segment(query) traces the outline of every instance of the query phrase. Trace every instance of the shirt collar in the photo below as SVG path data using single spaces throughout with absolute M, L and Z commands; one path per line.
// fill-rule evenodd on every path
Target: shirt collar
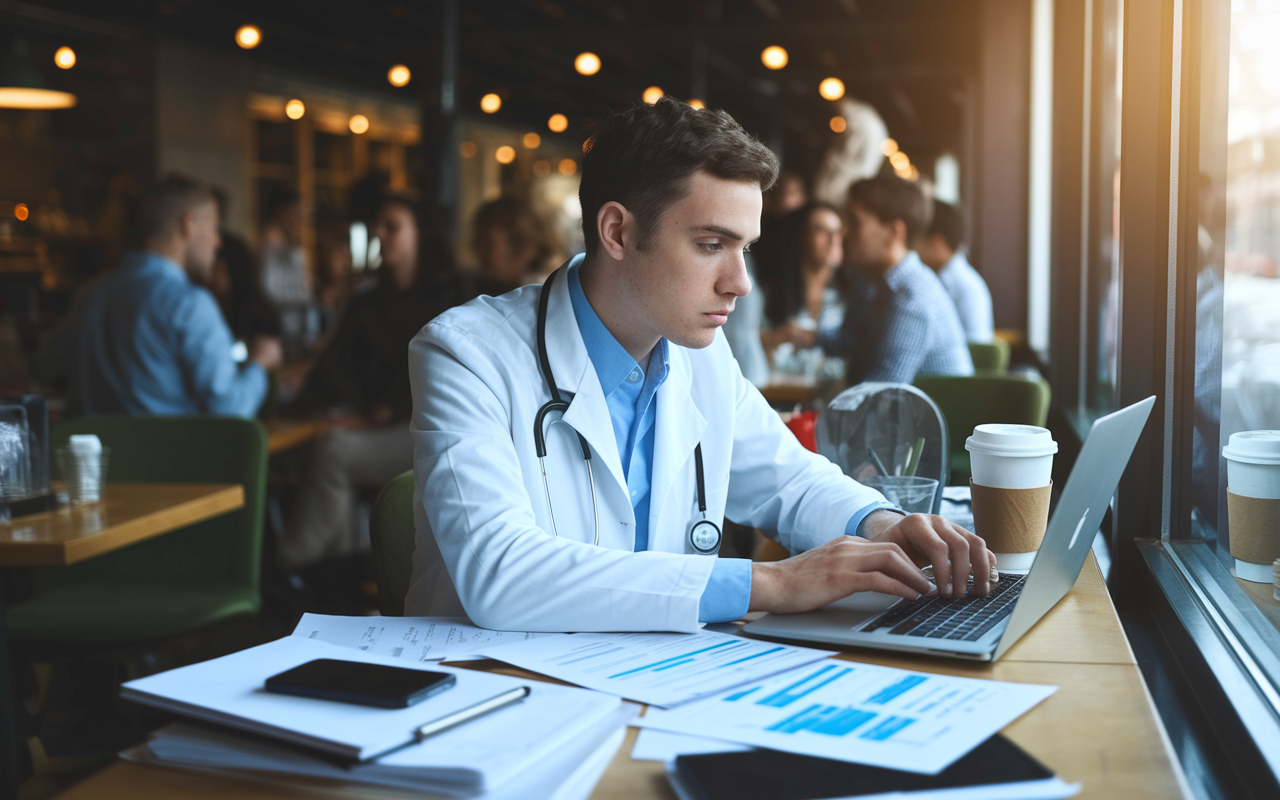
M 607 396 L 612 393 L 639 364 L 606 328 L 586 298 L 580 282 L 579 268 L 585 257 L 578 254 L 570 263 L 567 270 L 568 289 L 577 324 L 590 360 L 597 374 L 603 393 Z M 668 341 L 663 337 L 651 359 L 651 367 L 654 359 L 660 358 L 661 374 L 664 378 L 668 361 Z
M 884 275 L 884 281 L 892 290 L 897 291 L 908 285 L 912 273 L 919 267 L 923 265 L 915 251 L 909 251 L 907 255 Z
M 949 260 L 944 265 L 941 272 L 953 269 L 962 269 L 963 265 L 967 265 L 967 258 L 963 252 L 957 250 Z
M 186 279 L 188 275 L 181 265 L 169 258 L 149 250 L 142 249 L 133 251 L 128 255 L 127 260 L 130 265 L 145 268 L 168 270 Z

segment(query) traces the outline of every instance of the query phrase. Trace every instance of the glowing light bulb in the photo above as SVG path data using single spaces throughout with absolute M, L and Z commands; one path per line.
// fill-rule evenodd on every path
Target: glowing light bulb
M 459 153 L 464 158 L 473 158 L 477 153 L 478 147 L 475 141 L 463 141 L 459 147 Z
M 695 109 L 702 110 L 706 108 L 705 103 L 701 99 L 693 98 L 688 101 L 688 105 Z
M 56 65 L 62 69 L 71 69 L 76 63 L 77 59 L 76 54 L 72 48 L 65 46 L 58 49 L 55 53 L 54 60 Z
M 665 95 L 665 92 L 659 87 L 657 85 L 646 88 L 643 94 L 643 99 L 646 104 L 654 104 Z
M 822 97 L 828 100 L 833 101 L 837 100 L 844 96 L 845 92 L 845 87 L 843 82 L 839 78 L 830 77 L 823 80 L 819 86 L 819 92 Z
M 515 160 L 516 154 L 515 148 L 508 145 L 498 147 L 495 153 L 495 159 L 502 164 L 510 164 Z
M 567 129 L 568 125 L 567 117 L 563 114 L 557 113 L 550 117 L 547 124 L 549 129 L 553 132 L 559 133 L 563 132 Z
M 302 118 L 305 113 L 305 105 L 300 99 L 290 99 L 285 106 L 285 113 L 288 118 L 294 120 Z
M 243 49 L 252 49 L 256 47 L 261 43 L 262 37 L 260 29 L 253 25 L 244 25 L 237 30 L 235 36 L 236 43 Z
M 834 132 L 839 133 L 843 133 L 847 128 L 847 121 L 841 116 L 832 116 L 829 122 L 830 129 Z
M 490 114 L 496 113 L 501 108 L 502 102 L 501 98 L 496 93 L 488 93 L 481 98 L 480 105 L 483 112 Z
M 761 54 L 761 62 L 768 68 L 772 70 L 779 70 L 785 67 L 789 60 L 789 54 L 784 48 L 775 45 L 765 48 Z
M 394 65 L 388 72 L 387 76 L 389 83 L 396 87 L 402 87 L 408 84 L 411 79 L 411 72 L 407 66 L 401 65 Z
M 13 213 L 16 219 L 20 221 L 24 221 L 28 219 L 29 215 L 29 209 L 27 205 L 23 203 L 19 203 L 15 205 Z
M 541 145 L 541 136 L 535 132 L 528 132 L 522 138 L 523 146 L 529 149 L 535 149 Z
M 882 152 L 886 157 L 890 157 L 895 153 L 899 151 L 899 146 L 895 139 L 891 138 L 886 138 L 882 144 Z
M 580 74 L 586 76 L 592 76 L 599 72 L 601 65 L 601 59 L 595 53 L 589 52 L 582 52 L 576 57 L 574 62 L 575 70 Z
M 558 167 L 559 172 L 564 175 L 572 175 L 576 173 L 577 169 L 577 163 L 572 159 L 567 158 L 560 161 Z
M 888 159 L 895 170 L 905 170 L 911 166 L 910 161 L 908 156 L 902 151 L 897 151 Z
M 370 124 L 368 118 L 360 114 L 356 114 L 351 117 L 349 121 L 349 129 L 356 134 L 362 134 L 368 131 Z

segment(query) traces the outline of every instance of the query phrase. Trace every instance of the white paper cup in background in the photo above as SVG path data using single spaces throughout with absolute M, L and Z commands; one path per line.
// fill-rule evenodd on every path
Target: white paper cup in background
M 1059 448 L 1048 429 L 1029 425 L 991 423 L 976 426 L 965 446 L 970 455 L 972 480 L 974 484 L 995 489 L 1025 490 L 1050 487 L 1053 458 Z M 1036 551 L 1020 553 L 995 553 L 1000 569 L 1016 571 L 1029 570 L 1034 560 Z
M 1037 426 L 1010 424 L 985 424 L 976 426 L 973 433 L 966 441 L 966 450 L 970 452 L 971 474 L 975 483 L 992 488 L 1021 489 L 1039 488 L 1050 484 L 1053 459 L 1058 447 L 1049 430 Z
M 1257 540 L 1264 539 L 1271 542 L 1270 549 L 1280 549 L 1280 517 L 1259 521 L 1258 513 L 1270 507 L 1273 514 L 1280 503 L 1280 430 L 1259 430 L 1233 433 L 1222 453 L 1227 462 L 1229 515 L 1233 518 L 1231 532 L 1231 549 L 1233 554 L 1242 550 L 1237 545 L 1237 527 L 1242 519 L 1239 498 L 1277 502 L 1271 503 L 1254 503 L 1249 519 L 1256 524 L 1261 523 L 1262 530 L 1238 531 L 1242 539 L 1247 535 L 1253 539 L 1254 549 L 1265 544 Z M 1236 558 L 1236 573 L 1239 578 L 1255 582 L 1272 583 L 1274 557 L 1258 562 Z

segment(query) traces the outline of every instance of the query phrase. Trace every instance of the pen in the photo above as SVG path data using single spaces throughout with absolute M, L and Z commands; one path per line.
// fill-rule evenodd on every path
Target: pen
M 870 445 L 869 444 L 866 448 L 867 455 L 881 476 L 890 476 L 891 474 L 885 467 L 883 463 Z
M 528 686 L 520 686 L 426 723 L 415 729 L 409 741 L 368 757 L 364 761 L 380 758 L 403 749 L 422 742 L 429 737 L 524 699 L 532 692 Z

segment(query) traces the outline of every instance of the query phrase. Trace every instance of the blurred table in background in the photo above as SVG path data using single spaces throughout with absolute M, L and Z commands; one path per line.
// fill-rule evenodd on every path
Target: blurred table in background
M 298 446 L 320 437 L 328 429 L 325 421 L 318 419 L 303 420 L 281 419 L 274 419 L 265 422 L 268 438 L 268 453 L 273 455 Z

